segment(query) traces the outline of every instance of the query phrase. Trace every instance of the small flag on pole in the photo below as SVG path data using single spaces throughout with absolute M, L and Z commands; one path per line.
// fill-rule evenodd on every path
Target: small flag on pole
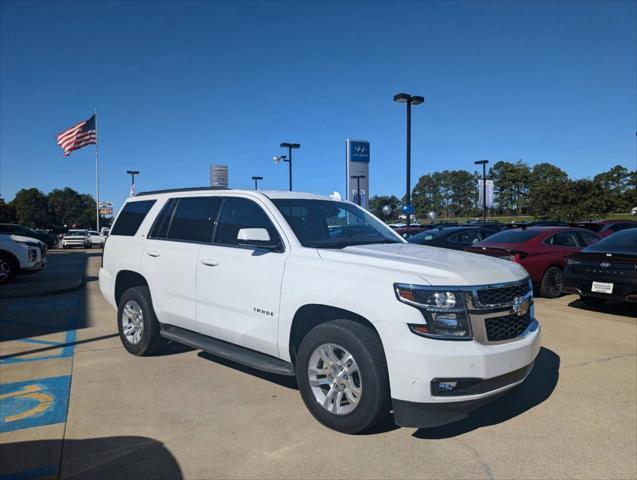
M 134 197 L 136 193 L 136 188 L 134 182 L 131 186 L 129 194 L 129 197 Z
M 93 115 L 87 120 L 83 121 L 57 135 L 57 143 L 64 151 L 64 156 L 69 156 L 72 151 L 77 150 L 89 144 L 97 144 L 97 137 L 95 115 Z

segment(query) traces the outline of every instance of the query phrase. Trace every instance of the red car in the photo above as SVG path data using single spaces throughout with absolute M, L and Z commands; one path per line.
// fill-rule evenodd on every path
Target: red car
M 606 237 L 616 232 L 627 229 L 633 228 L 637 228 L 637 221 L 629 220 L 603 220 L 605 221 L 585 222 L 572 223 L 570 226 L 575 227 L 585 228 L 603 237 Z
M 539 285 L 540 293 L 543 297 L 554 298 L 561 294 L 562 280 L 562 272 L 566 265 L 566 260 L 569 255 L 579 252 L 581 249 L 598 241 L 601 237 L 587 229 L 566 227 L 530 227 L 505 230 L 495 234 L 465 249 L 466 251 L 494 256 L 513 261 L 522 265 L 529 273 L 534 283 Z

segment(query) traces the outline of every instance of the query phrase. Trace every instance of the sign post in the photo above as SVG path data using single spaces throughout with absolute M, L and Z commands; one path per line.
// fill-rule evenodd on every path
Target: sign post
M 346 200 L 356 203 L 366 209 L 369 209 L 369 176 L 370 146 L 369 142 L 365 140 L 358 140 L 346 139 Z

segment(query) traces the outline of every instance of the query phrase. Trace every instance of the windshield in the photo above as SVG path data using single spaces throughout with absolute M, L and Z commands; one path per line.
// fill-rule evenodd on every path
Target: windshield
M 493 243 L 523 243 L 538 235 L 540 231 L 524 230 L 513 229 L 511 230 L 505 230 L 488 237 L 484 242 Z
M 325 200 L 291 199 L 276 199 L 272 201 L 283 215 L 302 245 L 306 247 L 317 248 L 342 248 L 355 245 L 387 243 L 405 243 L 401 238 L 382 222 L 364 210 L 349 203 Z

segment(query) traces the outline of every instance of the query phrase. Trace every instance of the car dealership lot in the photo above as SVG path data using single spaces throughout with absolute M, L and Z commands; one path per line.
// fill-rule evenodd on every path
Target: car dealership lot
M 637 308 L 615 303 L 596 310 L 585 309 L 574 296 L 536 300 L 537 315 L 543 327 L 543 346 L 530 379 L 510 394 L 481 409 L 462 422 L 434 429 L 418 430 L 395 427 L 390 419 L 368 435 L 348 436 L 326 429 L 313 419 L 303 405 L 292 379 L 254 371 L 178 345 L 159 357 L 133 357 L 122 348 L 116 334 L 115 312 L 101 297 L 96 279 L 101 257 L 97 251 L 87 251 L 88 258 L 85 287 L 77 291 L 43 297 L 0 300 L 1 343 L 0 348 L 0 474 L 21 473 L 27 478 L 60 474 L 64 478 L 160 477 L 215 478 L 637 478 Z

